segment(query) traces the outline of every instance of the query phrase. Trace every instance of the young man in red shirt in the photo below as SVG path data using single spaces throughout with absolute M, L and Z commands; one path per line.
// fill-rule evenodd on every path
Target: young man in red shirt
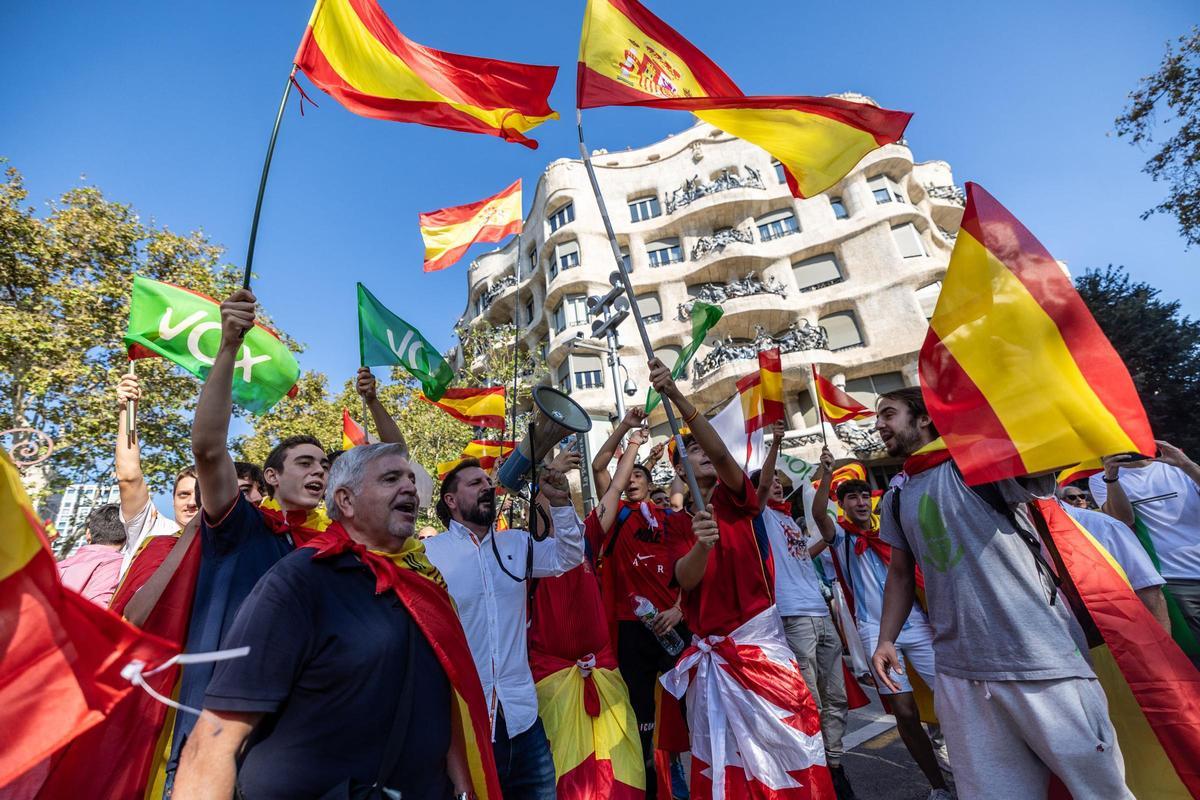
M 690 464 L 707 509 L 694 516 L 694 544 L 674 562 L 674 577 L 684 592 L 683 612 L 695 637 L 673 670 L 661 679 L 666 689 L 679 698 L 686 692 L 692 748 L 692 798 L 702 800 L 713 795 L 756 796 L 770 790 L 776 798 L 834 798 L 816 706 L 787 645 L 780 616 L 774 605 L 768 542 L 757 537 L 752 523 L 759 511 L 756 490 L 713 428 L 676 386 L 667 367 L 656 358 L 649 363 L 651 383 L 676 409 L 691 432 L 672 457 L 678 474 L 684 475 L 683 458 Z M 716 532 L 707 524 L 710 518 L 716 522 Z

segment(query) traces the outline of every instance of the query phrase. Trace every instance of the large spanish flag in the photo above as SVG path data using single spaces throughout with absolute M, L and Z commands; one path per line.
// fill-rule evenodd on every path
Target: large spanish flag
M 763 148 L 785 166 L 791 190 L 796 197 L 812 197 L 839 182 L 867 153 L 900 139 L 912 114 L 834 98 L 765 96 L 747 98 L 718 66 L 681 35 L 635 0 L 588 0 L 580 47 L 577 81 L 577 104 L 580 109 L 616 105 L 633 105 L 687 110 L 718 128 Z
M 1152 617 L 1130 586 L 1121 566 L 1097 541 L 1053 500 L 1038 500 L 1036 506 L 1042 532 L 1065 578 L 1064 589 L 1079 597 L 1090 618 L 1081 620 L 1090 631 L 1091 652 L 1097 676 L 1107 696 L 1109 709 L 1125 764 L 1127 784 L 1136 797 L 1169 800 L 1200 797 L 1200 674 L 1169 634 Z
M 1062 269 L 1032 233 L 980 186 L 967 182 L 967 206 L 919 362 L 921 385 L 929 412 L 969 485 L 1057 469 L 1108 454 L 1135 452 L 1153 455 L 1156 446 L 1143 408 L 1127 370 Z
M 404 38 L 374 0 L 318 0 L 293 61 L 318 86 L 352 112 L 369 117 L 497 136 L 536 149 L 537 143 L 522 134 L 557 115 L 547 104 L 557 73 L 557 67 L 536 66 L 433 50 Z
M 437 271 L 453 265 L 471 245 L 481 242 L 498 243 L 508 236 L 522 232 L 522 204 L 521 181 L 519 179 L 497 194 L 476 202 L 419 214 L 420 231 L 425 247 L 423 268 L 425 272 Z
M 0 730 L 4 731 L 4 744 L 0 749 L 0 791 L 22 776 L 21 791 L 32 793 L 40 786 L 51 766 L 47 759 L 101 721 L 135 687 L 121 672 L 135 662 L 156 667 L 178 651 L 167 642 L 141 632 L 115 615 L 63 587 L 40 522 L 22 486 L 17 470 L 4 452 L 0 450 Z
M 441 398 L 435 401 L 422 394 L 421 399 L 439 407 L 455 418 L 471 426 L 504 430 L 506 426 L 505 403 L 505 386 L 477 388 L 448 388 Z
M 872 416 L 874 412 L 863 406 L 841 389 L 818 373 L 815 365 L 811 365 L 812 373 L 820 410 L 826 420 L 833 424 L 838 424 L 856 419 Z
M 745 433 L 751 434 L 785 418 L 782 394 L 782 380 L 781 353 L 778 347 L 768 350 L 758 352 L 759 370 L 740 379 L 736 384 L 745 420 Z

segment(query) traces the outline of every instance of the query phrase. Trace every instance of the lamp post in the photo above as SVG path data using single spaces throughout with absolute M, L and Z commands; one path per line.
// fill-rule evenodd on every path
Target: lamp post
M 607 337 L 607 346 L 603 346 L 578 338 L 570 342 L 569 346 L 572 350 L 579 349 L 585 350 L 606 355 L 609 368 L 616 406 L 618 419 L 622 419 L 625 414 L 625 406 L 623 394 L 636 395 L 637 388 L 627 369 L 621 361 L 619 354 L 619 341 L 614 330 L 611 335 Z M 620 373 L 624 371 L 625 379 L 623 385 L 620 380 Z

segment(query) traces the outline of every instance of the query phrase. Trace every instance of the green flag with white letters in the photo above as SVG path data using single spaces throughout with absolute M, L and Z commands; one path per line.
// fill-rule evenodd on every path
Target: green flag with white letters
M 221 341 L 220 305 L 208 296 L 174 285 L 135 275 L 130 305 L 129 325 L 124 339 L 131 360 L 150 357 L 162 357 L 178 365 L 202 380 L 207 378 Z M 274 331 L 258 323 L 245 335 L 234 366 L 232 397 L 236 404 L 256 414 L 265 412 L 283 397 L 294 393 L 300 370 L 296 359 Z
M 441 399 L 454 377 L 453 369 L 420 332 L 384 307 L 360 282 L 358 287 L 358 308 L 361 364 L 365 366 L 400 365 L 420 382 L 426 397 L 435 401 Z

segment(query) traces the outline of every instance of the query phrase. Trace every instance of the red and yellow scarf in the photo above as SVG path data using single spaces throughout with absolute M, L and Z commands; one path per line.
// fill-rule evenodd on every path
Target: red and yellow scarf
M 911 477 L 953 459 L 943 439 L 940 437 L 923 446 L 906 458 L 903 468 L 904 473 Z
M 277 500 L 273 498 L 264 498 L 258 507 L 264 522 L 271 531 L 278 535 L 290 535 L 296 546 L 301 546 L 331 526 L 331 521 L 326 514 L 323 504 L 306 511 L 300 510 L 284 511 Z

